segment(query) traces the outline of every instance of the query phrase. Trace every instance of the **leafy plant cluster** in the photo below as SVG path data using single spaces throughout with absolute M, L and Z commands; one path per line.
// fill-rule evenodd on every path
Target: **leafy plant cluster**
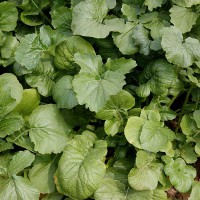
M 0 200 L 80 200 L 84 199 L 107 200 L 168 200 L 167 192 L 171 187 L 180 193 L 190 193 L 189 200 L 200 200 L 199 170 L 195 168 L 200 154 L 200 19 L 200 0 L 70 0 L 0 0 L 0 161 Z

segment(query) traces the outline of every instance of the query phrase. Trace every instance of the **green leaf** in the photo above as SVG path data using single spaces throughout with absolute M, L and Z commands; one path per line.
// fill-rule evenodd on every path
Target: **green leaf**
M 186 162 L 187 163 L 189 164 L 194 163 L 197 161 L 197 156 L 199 156 L 195 153 L 194 148 L 193 146 L 195 146 L 191 143 L 187 143 L 189 144 L 184 145 L 182 149 L 181 150 L 181 156 Z
M 113 7 L 113 5 L 110 5 L 110 1 L 108 1 L 109 3 L 108 5 L 106 0 L 84 0 L 74 6 L 72 13 L 72 22 L 71 26 L 74 35 L 79 35 L 89 37 L 100 38 L 104 38 L 108 36 L 111 30 L 112 31 L 120 31 L 123 29 L 124 25 L 123 20 L 119 18 L 106 19 L 104 22 L 104 19 L 108 13 L 109 7 Z M 117 23 L 117 25 L 114 24 Z
M 4 116 L 13 110 L 21 100 L 22 99 L 23 89 L 21 85 L 17 79 L 16 76 L 10 73 L 5 73 L 1 75 L 0 76 L 0 113 L 0 117 L 2 117 Z
M 31 153 L 27 150 L 24 151 L 19 151 L 16 155 L 15 154 L 12 158 L 8 166 L 8 170 L 11 175 L 16 174 L 17 174 L 22 171 L 26 168 L 30 166 L 34 160 L 35 159 L 35 155 Z
M 63 195 L 57 192 L 53 192 L 55 193 L 51 193 L 46 196 L 43 198 L 41 199 L 44 200 L 62 200 L 63 199 Z M 69 198 L 69 200 L 70 200 L 70 199 Z
M 151 12 L 154 8 L 160 7 L 161 7 L 161 6 L 163 2 L 163 0 L 145 0 L 144 5 L 148 6 L 148 8 Z
M 13 31 L 15 28 L 17 24 L 18 14 L 17 8 L 16 7 L 14 3 L 4 1 L 0 3 L 0 30 L 10 32 L 8 31 Z
M 29 174 L 29 178 L 31 182 L 40 192 L 41 193 L 50 193 L 54 192 L 55 188 L 54 177 L 54 175 L 56 168 L 53 162 L 53 158 L 51 156 L 47 156 L 46 155 L 42 156 L 38 156 L 33 164 L 33 167 L 30 169 Z
M 125 83 L 124 80 L 125 76 L 117 72 L 109 71 L 109 70 L 103 73 L 102 73 L 104 69 L 103 68 L 102 64 L 101 57 L 93 54 L 77 54 L 76 58 L 75 56 L 75 61 L 80 65 L 81 69 L 80 74 L 76 75 L 73 81 L 73 86 L 75 93 L 76 91 L 76 96 L 80 105 L 86 104 L 86 105 L 91 111 L 95 111 L 97 112 L 101 109 L 102 109 L 111 95 L 114 95 L 118 93 L 122 88 Z
M 193 114 L 193 117 L 196 123 L 198 128 L 200 128 L 200 110 L 195 110 Z
M 18 113 L 23 115 L 26 116 L 30 115 L 34 109 L 35 109 L 39 106 L 40 100 L 40 96 L 36 89 L 32 88 L 31 89 L 27 89 L 23 90 L 23 94 L 21 102 L 18 104 L 14 110 L 15 112 L 19 112 Z
M 3 117 L 0 121 L 0 138 L 4 138 L 5 136 L 13 134 L 15 131 L 19 131 L 23 126 L 24 125 L 24 121 L 22 117 L 22 116 L 17 113 L 9 113 L 9 114 Z
M 195 200 L 200 198 L 200 183 L 197 181 L 195 181 L 192 186 L 192 190 L 189 198 L 187 199 L 190 200 Z
M 105 173 L 106 165 L 102 161 L 105 156 L 107 152 L 107 148 L 106 142 L 101 140 L 97 140 L 96 136 L 92 132 L 86 131 L 81 135 L 75 136 L 73 140 L 71 140 L 67 147 L 66 147 L 58 165 L 57 177 L 59 182 L 58 191 L 63 190 L 64 194 L 69 196 L 74 199 L 85 199 L 92 195 L 99 185 Z
M 174 26 L 180 29 L 182 33 L 185 33 L 191 31 L 192 27 L 192 26 L 196 24 L 196 21 L 198 17 L 198 14 L 194 12 L 190 9 L 189 8 L 185 8 L 177 6 L 173 6 L 170 10 L 171 23 L 175 25 Z
M 42 154 L 59 153 L 64 149 L 67 144 L 67 135 L 69 132 L 69 130 L 62 116 L 56 106 L 57 105 L 48 104 L 47 105 L 43 105 L 36 108 L 32 113 L 29 120 L 30 126 L 29 134 L 30 136 L 31 141 L 35 144 L 35 150 Z
M 121 10 L 124 16 L 125 15 L 127 17 L 128 21 L 135 21 L 137 18 L 137 14 L 135 8 L 130 6 L 131 5 L 123 4 L 122 3 L 122 7 Z
M 117 134 L 121 125 L 121 122 L 116 120 L 106 120 L 104 126 L 105 132 L 109 135 L 113 136 Z
M 129 118 L 126 126 L 124 132 L 126 138 L 128 142 L 137 148 L 142 149 L 140 141 L 140 135 L 144 125 L 145 121 L 145 120 L 139 117 L 134 116 Z
M 74 62 L 74 54 L 78 53 L 76 52 L 83 53 L 95 53 L 93 48 L 89 42 L 78 36 L 70 36 L 72 37 L 67 37 L 64 41 L 57 46 L 55 50 L 55 55 L 54 62 L 57 68 L 59 69 L 63 69 L 67 70 L 72 73 L 77 71 L 77 67 Z
M 2 200 L 17 200 L 15 199 L 26 200 L 28 199 L 33 200 L 38 200 L 39 198 L 39 191 L 32 186 L 28 180 L 19 176 L 13 175 L 12 178 L 1 178 L 0 181 L 0 195 Z
M 59 30 L 60 31 L 64 33 L 70 33 L 71 31 L 72 12 L 69 8 L 62 6 L 61 7 L 54 9 L 50 12 L 52 20 L 52 24 L 54 28 Z
M 191 6 L 200 4 L 200 0 L 189 0 L 191 1 L 185 0 L 172 0 L 174 3 L 180 6 L 185 7 L 193 7 Z
M 52 62 L 47 60 L 47 61 L 40 62 L 38 66 L 30 73 L 26 74 L 25 77 L 26 81 L 31 87 L 36 88 L 41 95 L 46 97 L 51 95 L 52 93 L 53 86 L 55 85 L 55 80 L 59 74 L 57 72 L 52 63 Z
M 187 115 L 184 115 L 181 120 L 180 126 L 182 130 L 183 133 L 188 136 L 191 135 L 195 134 L 197 127 L 195 122 L 192 118 Z
M 142 151 L 138 151 L 136 159 L 136 168 L 132 168 L 128 176 L 128 180 L 130 185 L 133 189 L 141 191 L 146 190 L 153 190 L 157 187 L 160 174 L 161 174 L 161 167 L 162 165 L 151 161 L 153 161 L 153 157 L 151 154 L 150 156 L 146 153 Z
M 149 90 L 153 93 L 159 95 L 161 95 L 162 94 L 175 85 L 177 78 L 177 74 L 174 68 L 171 64 L 164 60 L 160 59 L 157 60 L 149 62 L 143 71 L 142 75 L 141 76 L 141 83 L 142 83 L 136 90 L 137 95 L 141 97 L 145 97 L 148 95 L 149 97 Z
M 132 108 L 135 104 L 135 100 L 133 96 L 128 92 L 124 90 L 121 91 L 115 95 L 111 96 L 109 100 L 107 102 L 104 108 L 97 113 L 97 117 L 101 119 L 107 120 L 115 118 L 117 119 L 121 119 L 121 117 L 120 113 L 124 111 L 126 111 Z
M 180 158 L 175 159 L 177 160 L 172 160 L 172 159 L 168 162 L 166 164 L 164 168 L 165 173 L 168 177 L 169 175 L 170 182 L 172 183 L 176 190 L 177 190 L 180 192 L 184 193 L 189 191 L 196 176 L 196 170 L 192 166 L 186 165 L 184 160 Z
M 14 149 L 14 147 L 12 143 L 6 141 L 6 143 L 4 140 L 0 139 L 0 152 L 2 152 L 8 150 Z
M 103 20 L 107 14 L 108 10 L 108 6 L 107 5 L 106 0 L 84 0 L 86 1 L 82 1 L 76 5 L 73 9 L 72 16 L 72 26 L 71 26 L 74 35 L 79 35 L 98 38 L 103 38 L 107 37 L 109 33 L 109 28 L 108 30 L 107 26 L 102 23 Z
M 110 199 L 121 200 L 143 200 L 147 199 L 150 200 L 152 196 L 153 192 L 151 191 L 137 191 L 130 188 L 131 187 L 125 188 L 125 185 L 116 180 L 105 178 L 102 182 L 97 190 L 94 195 L 95 199 L 98 200 L 106 200 Z
M 67 76 L 64 76 L 56 82 L 56 83 L 53 88 L 52 95 L 54 100 L 57 104 L 58 108 L 65 108 L 70 109 L 78 105 L 78 102 L 76 98 L 75 94 L 73 90 L 72 83 L 73 77 L 71 76 L 65 75 Z
M 172 63 L 180 67 L 186 68 L 190 66 L 196 61 L 200 60 L 200 44 L 199 40 L 189 37 L 187 39 L 183 40 L 183 36 L 181 32 L 178 28 L 171 26 L 172 27 L 163 28 L 163 34 L 161 43 L 163 49 L 166 53 L 166 57 L 170 63 Z
M 138 51 L 138 47 L 136 47 L 132 37 L 134 28 L 135 27 L 135 23 L 133 23 L 127 22 L 125 26 L 124 31 L 121 33 L 113 33 L 112 36 L 115 44 L 119 49 L 119 51 L 123 54 L 127 55 L 131 55 L 137 53 Z
M 175 138 L 175 134 L 169 128 L 165 127 L 161 127 L 159 123 L 151 121 L 146 121 L 142 129 L 140 137 L 141 147 L 146 150 L 152 152 L 157 153 L 157 152 L 162 150 L 167 144 Z
M 120 73 L 125 74 L 129 73 L 132 69 L 136 67 L 137 65 L 136 61 L 132 60 L 134 59 L 128 59 L 122 58 L 111 60 L 113 59 L 108 58 L 108 59 L 105 65 L 107 70 L 116 71 Z

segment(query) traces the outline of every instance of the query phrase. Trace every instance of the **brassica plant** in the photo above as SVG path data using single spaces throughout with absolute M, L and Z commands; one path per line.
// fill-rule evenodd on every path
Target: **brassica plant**
M 200 25 L 200 0 L 6 0 L 0 0 L 0 188 L 0 200 L 153 200 L 179 199 L 183 196 L 189 200 L 200 200 L 200 168 Z

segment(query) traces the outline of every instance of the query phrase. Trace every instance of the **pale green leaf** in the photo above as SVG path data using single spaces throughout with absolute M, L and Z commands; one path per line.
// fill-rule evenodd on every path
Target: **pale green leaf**
M 23 90 L 22 86 L 17 79 L 16 76 L 10 73 L 5 73 L 1 75 L 0 76 L 0 112 L 0 116 L 2 117 L 4 116 L 14 109 L 21 100 L 22 98 Z
M 187 163 L 189 164 L 194 163 L 197 161 L 197 156 L 199 156 L 195 153 L 194 149 L 194 145 L 191 143 L 187 143 L 186 146 L 185 144 L 181 150 L 181 156 L 186 162 Z
M 35 159 L 35 155 L 31 153 L 27 150 L 23 151 L 20 151 L 12 157 L 12 158 L 8 166 L 8 170 L 11 175 L 16 174 L 17 174 L 22 171 L 26 168 L 30 166 L 34 160 Z
M 196 123 L 198 128 L 200 128 L 200 110 L 195 110 L 193 114 L 193 117 Z
M 148 8 L 151 12 L 154 8 L 160 7 L 161 7 L 161 6 L 163 2 L 163 0 L 145 0 L 144 5 L 148 6 Z
M 8 31 L 13 31 L 15 28 L 17 24 L 18 14 L 17 8 L 16 8 L 15 4 L 10 2 L 5 1 L 0 3 L 0 30 L 10 32 Z
M 8 150 L 14 149 L 14 147 L 12 143 L 5 141 L 1 139 L 0 140 L 0 152 L 2 152 Z
M 196 5 L 200 4 L 200 0 L 172 0 L 174 3 L 180 6 L 185 7 L 193 7 L 191 6 Z
M 174 26 L 180 29 L 182 33 L 185 33 L 191 31 L 193 24 L 194 26 L 198 17 L 198 14 L 192 11 L 191 9 L 177 6 L 173 6 L 170 10 L 170 15 L 172 24 L 174 24 Z
M 180 126 L 182 130 L 182 131 L 184 134 L 190 136 L 188 135 L 192 135 L 195 134 L 197 127 L 195 122 L 192 118 L 187 115 L 184 115 L 181 120 Z
M 119 128 L 121 125 L 120 121 L 118 121 L 115 119 L 113 120 L 106 120 L 104 126 L 105 132 L 109 135 L 113 136 L 117 134 L 119 130 Z
M 137 148 L 142 149 L 140 141 L 140 135 L 144 125 L 145 121 L 145 120 L 139 117 L 134 116 L 129 118 L 126 126 L 124 131 L 125 135 L 126 138 L 128 142 Z
M 50 193 L 54 192 L 55 188 L 54 178 L 54 174 L 56 169 L 55 165 L 53 163 L 53 158 L 50 156 L 46 156 L 46 155 L 44 156 L 36 157 L 36 159 L 34 163 L 33 162 L 33 166 L 29 171 L 29 178 L 31 182 L 40 192 L 41 193 Z
M 13 134 L 15 131 L 19 131 L 23 126 L 24 125 L 24 121 L 22 117 L 22 116 L 17 113 L 10 113 L 4 117 L 0 120 L 0 138 L 4 138 L 5 136 Z
M 125 15 L 129 21 L 135 21 L 137 18 L 137 14 L 135 8 L 130 6 L 131 5 L 123 4 L 122 3 L 122 7 L 121 10 L 124 16 Z
M 199 40 L 189 37 L 187 39 L 183 40 L 183 36 L 181 32 L 178 28 L 171 26 L 172 27 L 163 28 L 163 34 L 161 43 L 163 49 L 166 53 L 166 57 L 170 63 L 172 63 L 180 67 L 186 68 L 187 67 L 191 66 L 194 62 L 199 60 L 200 58 L 200 44 Z
M 106 165 L 102 161 L 106 154 L 107 153 L 106 142 L 101 140 L 97 140 L 96 136 L 92 132 L 86 131 L 81 135 L 75 136 L 73 140 L 71 140 L 67 147 L 66 147 L 62 156 L 59 162 L 58 167 L 57 176 L 59 184 L 57 187 L 58 191 L 63 191 L 67 195 L 74 199 L 83 199 L 87 198 L 94 193 L 94 192 L 98 187 L 105 173 Z
M 34 149 L 37 151 L 42 154 L 59 153 L 62 151 L 67 144 L 67 136 L 69 132 L 69 130 L 62 116 L 56 106 L 57 105 L 50 104 L 46 104 L 48 105 L 42 105 L 36 108 L 32 113 L 29 120 L 30 128 L 29 133 L 31 141 L 35 144 L 35 145 Z
M 184 193 L 189 191 L 196 176 L 196 170 L 192 166 L 186 165 L 185 161 L 183 159 L 179 158 L 178 158 L 174 161 L 174 160 L 169 161 L 171 162 L 167 162 L 164 168 L 165 173 L 168 177 L 169 175 L 170 182 L 172 183 L 176 190 L 177 190 L 180 192 Z
M 192 186 L 192 190 L 189 198 L 187 199 L 190 200 L 195 200 L 200 199 L 200 183 L 197 181 L 195 181 Z

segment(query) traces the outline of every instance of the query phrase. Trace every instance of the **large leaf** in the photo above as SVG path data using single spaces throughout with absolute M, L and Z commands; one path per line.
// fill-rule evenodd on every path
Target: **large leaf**
M 193 24 L 194 26 L 198 17 L 198 14 L 194 12 L 190 9 L 185 8 L 177 6 L 173 6 L 170 10 L 171 16 L 170 14 L 171 20 L 171 21 L 174 25 L 176 27 L 180 29 L 182 33 L 185 33 L 191 31 Z
M 31 141 L 35 144 L 35 150 L 42 154 L 59 153 L 62 151 L 67 144 L 67 135 L 69 132 L 69 130 L 62 116 L 56 106 L 56 105 L 49 104 L 47 105 L 43 105 L 36 108 L 32 113 L 29 120 L 30 128 L 29 133 Z
M 21 85 L 17 79 L 15 75 L 9 73 L 5 73 L 1 75 L 0 76 L 0 113 L 0 117 L 2 117 L 4 116 L 14 109 L 21 100 L 22 99 L 23 89 Z
M 197 181 L 195 181 L 192 186 L 192 189 L 191 194 L 188 200 L 195 200 L 199 198 L 200 198 L 200 183 Z
M 16 7 L 14 3 L 4 1 L 0 3 L 0 30 L 10 32 L 8 31 L 13 31 L 15 28 L 17 24 L 18 14 L 17 8 Z
M 74 92 L 75 91 L 77 95 L 76 96 L 80 105 L 86 104 L 87 108 L 88 106 L 91 111 L 99 111 L 105 104 L 111 95 L 114 95 L 118 93 L 122 88 L 125 83 L 124 80 L 124 75 L 118 72 L 114 72 L 109 70 L 103 73 L 103 68 L 102 64 L 101 57 L 93 54 L 77 54 L 76 58 L 75 56 L 75 61 L 80 65 L 81 69 L 80 74 L 76 75 L 73 81 Z
M 39 198 L 39 191 L 31 185 L 31 183 L 26 179 L 19 176 L 13 175 L 12 178 L 1 178 L 0 181 L 0 192 L 1 200 L 17 200 L 15 199 L 25 200 L 29 199 L 30 200 L 38 200 Z
M 72 140 L 71 140 L 69 144 L 65 149 L 63 154 L 59 162 L 58 167 L 57 175 L 58 183 L 57 188 L 62 194 L 62 191 L 67 195 L 74 199 L 85 199 L 92 195 L 99 185 L 105 173 L 106 167 L 103 160 L 107 152 L 106 147 L 106 142 L 101 140 L 97 140 L 96 136 L 92 133 L 87 131 L 81 135 L 77 136 Z
M 166 163 L 164 170 L 166 175 L 169 176 L 170 181 L 178 191 L 184 193 L 189 191 L 191 187 L 193 182 L 196 175 L 196 170 L 192 166 L 186 165 L 185 161 L 183 159 L 179 158 L 175 159 L 177 160 L 170 159 L 170 161 L 166 160 L 164 160 Z
M 190 1 L 186 0 L 173 0 L 174 3 L 180 6 L 185 7 L 192 7 L 194 5 L 200 4 L 200 0 L 188 0 Z
M 199 60 L 200 58 L 200 44 L 199 40 L 189 37 L 187 39 L 183 40 L 183 36 L 181 32 L 178 28 L 171 26 L 172 27 L 163 28 L 163 35 L 161 44 L 162 44 L 163 49 L 166 53 L 166 57 L 170 63 L 172 63 L 180 67 L 187 67 L 191 66 L 194 62 Z

